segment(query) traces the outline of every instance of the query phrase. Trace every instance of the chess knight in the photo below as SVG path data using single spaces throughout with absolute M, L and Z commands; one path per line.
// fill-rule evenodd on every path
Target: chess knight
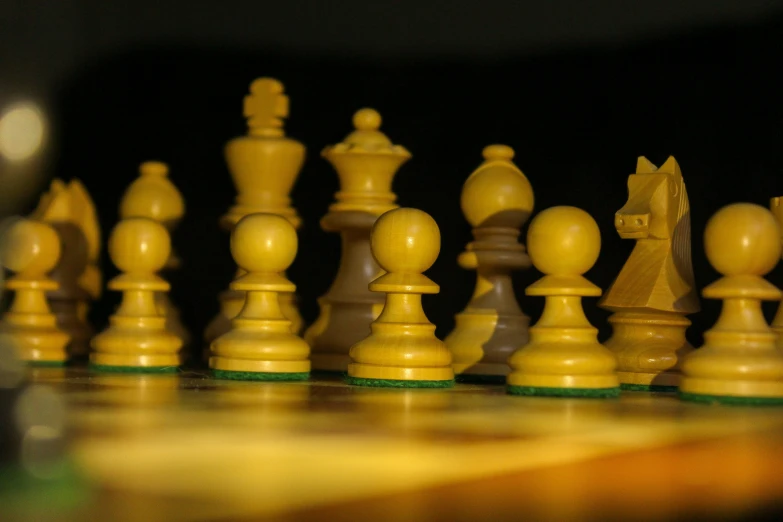
M 622 238 L 636 240 L 636 244 L 627 262 L 599 304 L 603 308 L 614 312 L 609 321 L 613 327 L 613 335 L 605 344 L 619 359 L 618 373 L 624 389 L 639 390 L 674 389 L 680 384 L 680 364 L 684 356 L 693 349 L 684 336 L 690 323 L 686 316 L 699 311 L 700 307 L 695 285 L 691 259 L 689 202 L 680 167 L 672 156 L 659 168 L 640 156 L 635 173 L 628 178 L 629 199 L 615 215 L 615 227 Z

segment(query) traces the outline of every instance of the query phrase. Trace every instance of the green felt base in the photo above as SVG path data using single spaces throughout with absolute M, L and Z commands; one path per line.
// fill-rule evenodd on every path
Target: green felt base
M 632 391 L 655 392 L 661 392 L 670 393 L 679 391 L 677 386 L 650 385 L 634 384 L 621 383 L 621 390 L 626 391 Z
M 600 388 L 594 389 L 572 388 L 536 387 L 526 386 L 520 386 L 508 385 L 507 392 L 512 395 L 529 396 L 557 397 L 574 398 L 613 398 L 620 396 L 620 388 Z
M 42 478 L 31 475 L 18 466 L 8 467 L 0 467 L 0 505 L 17 513 L 29 516 L 29 520 L 37 519 L 36 515 L 42 511 L 55 512 L 62 514 L 62 510 L 79 506 L 89 499 L 90 493 L 89 485 L 70 461 L 61 461 L 51 471 L 51 476 L 47 478 Z
M 373 387 L 396 388 L 449 388 L 454 386 L 454 380 L 443 380 L 439 381 L 425 380 L 398 380 L 374 379 L 351 377 L 346 377 L 346 383 L 358 386 Z
M 470 374 L 458 374 L 456 377 L 456 382 L 460 383 L 479 384 L 506 384 L 506 377 L 502 375 L 492 375 Z
M 713 404 L 717 404 L 743 406 L 783 406 L 783 398 L 765 397 L 749 397 L 727 396 L 704 395 L 684 392 L 679 392 L 679 398 L 686 401 Z
M 309 372 L 289 373 L 257 372 L 249 372 L 222 370 L 215 370 L 212 371 L 214 377 L 218 379 L 237 380 L 273 381 L 299 381 L 308 380 L 310 376 Z
M 27 363 L 30 367 L 43 368 L 60 368 L 66 366 L 66 361 L 28 361 Z
M 92 370 L 97 372 L 118 373 L 145 374 L 175 373 L 179 370 L 179 366 L 149 367 L 121 366 L 115 366 L 94 364 L 90 364 L 89 367 Z

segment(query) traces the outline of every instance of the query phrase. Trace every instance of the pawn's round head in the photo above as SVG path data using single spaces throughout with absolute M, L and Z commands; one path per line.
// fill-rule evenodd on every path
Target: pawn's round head
M 7 222 L 3 228 L 2 237 L 0 241 L 0 254 L 3 266 L 16 273 L 23 273 L 28 276 L 44 276 L 56 266 L 61 254 L 61 246 L 59 237 L 54 229 L 49 225 L 40 221 L 29 219 L 16 219 L 11 222 Z
M 163 226 L 154 220 L 146 218 L 128 218 L 120 221 L 113 229 L 109 239 L 108 247 L 110 256 L 116 267 L 124 273 L 145 274 L 154 273 L 163 268 L 169 256 L 171 248 L 169 233 Z
M 747 203 L 739 203 L 726 206 L 721 209 L 710 218 L 706 226 L 704 244 L 706 255 L 712 266 L 720 273 L 726 276 L 741 275 L 764 275 L 771 271 L 779 261 L 781 254 L 781 237 L 779 228 L 774 216 L 769 210 L 758 205 Z
M 586 212 L 578 208 L 567 206 L 559 206 L 544 210 L 532 220 L 528 230 L 527 243 L 530 258 L 536 268 L 544 274 L 561 275 L 581 275 L 588 271 L 597 261 L 601 244 L 600 231 L 594 219 Z
M 503 145 L 490 145 L 484 149 L 484 157 L 490 164 L 484 164 L 465 181 L 461 196 L 461 206 L 464 214 L 471 226 L 505 227 L 520 228 L 532 213 L 534 202 L 533 190 L 528 180 L 511 162 L 514 152 L 510 147 Z
M 232 232 L 230 247 L 232 255 L 237 265 L 248 272 L 277 273 L 285 271 L 293 262 L 296 256 L 298 247 L 298 240 L 295 228 L 289 221 L 279 215 L 258 213 L 246 216 L 239 220 Z
M 431 267 L 437 258 L 440 250 L 440 232 L 438 226 L 433 218 L 421 210 L 409 208 L 400 208 L 386 212 L 380 216 L 373 227 L 371 234 L 371 247 L 374 258 L 383 269 L 391 273 L 422 273 Z

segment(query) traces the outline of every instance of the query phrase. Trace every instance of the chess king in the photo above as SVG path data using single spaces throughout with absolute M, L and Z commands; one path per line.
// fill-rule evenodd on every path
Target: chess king
M 659 168 L 640 156 L 635 174 L 628 178 L 629 201 L 615 214 L 615 227 L 622 238 L 636 240 L 636 244 L 627 262 L 598 305 L 615 313 L 608 319 L 613 327 L 613 336 L 604 344 L 618 356 L 618 372 L 623 390 L 675 390 L 681 380 L 680 365 L 683 357 L 693 349 L 684 336 L 690 323 L 686 316 L 700 310 L 691 261 L 689 201 L 680 168 L 673 156 Z
M 303 165 L 306 150 L 303 144 L 285 136 L 283 124 L 289 113 L 289 99 L 284 93 L 283 84 L 274 78 L 259 78 L 252 82 L 249 93 L 244 100 L 244 115 L 247 120 L 248 131 L 247 135 L 234 138 L 226 145 L 225 154 L 227 164 L 238 194 L 235 203 L 221 220 L 222 227 L 230 231 L 242 217 L 255 213 L 270 213 L 285 217 L 296 229 L 300 226 L 301 220 L 291 202 L 289 195 Z M 207 345 L 231 329 L 231 320 L 238 315 L 245 301 L 245 291 L 227 290 L 220 295 L 220 312 L 209 324 L 204 335 Z M 301 331 L 303 322 L 292 293 L 280 293 L 280 304 L 284 314 L 291 322 L 291 330 L 297 334 Z M 243 276 L 244 272 L 239 268 L 235 278 Z

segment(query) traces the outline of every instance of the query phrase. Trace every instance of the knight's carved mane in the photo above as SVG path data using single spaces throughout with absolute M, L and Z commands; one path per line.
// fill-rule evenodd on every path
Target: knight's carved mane
M 673 182 L 679 184 L 678 191 L 679 199 L 678 204 L 676 225 L 673 232 L 672 243 L 672 253 L 675 266 L 679 275 L 691 288 L 695 288 L 695 280 L 692 266 L 691 251 L 691 234 L 689 201 L 684 181 L 681 175 L 673 175 Z

